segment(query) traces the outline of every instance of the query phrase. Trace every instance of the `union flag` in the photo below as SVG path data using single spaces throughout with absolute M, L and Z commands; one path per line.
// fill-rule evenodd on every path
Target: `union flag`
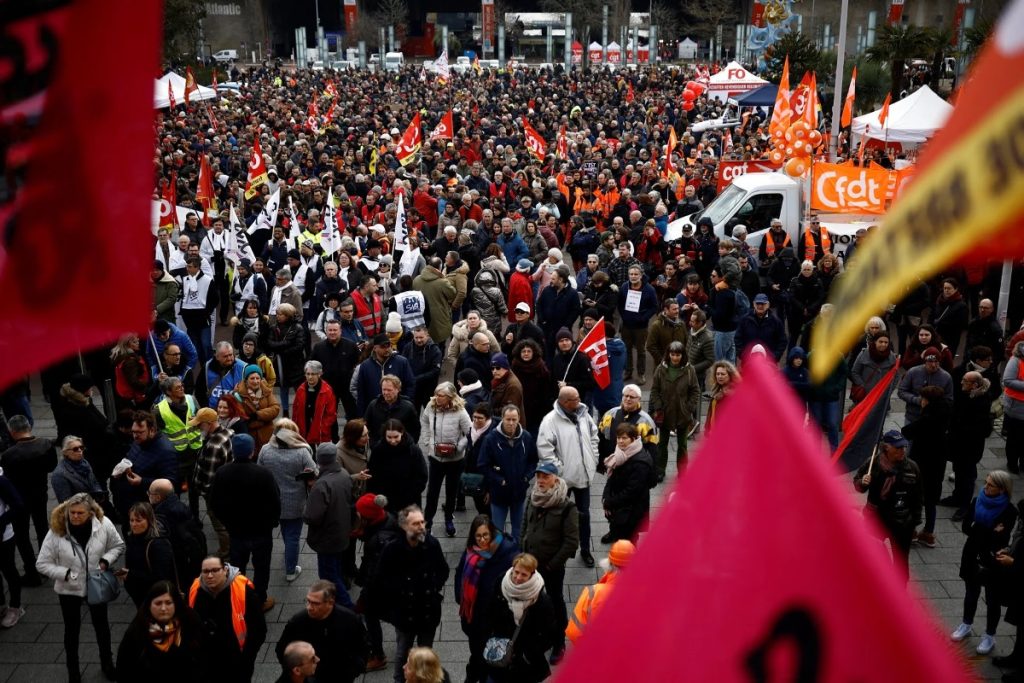
M 430 141 L 446 139 L 453 140 L 453 114 L 450 109 L 441 119 L 428 138 Z
M 556 150 L 556 155 L 559 159 L 566 160 L 568 159 L 568 145 L 566 127 L 564 124 L 560 129 L 557 139 Z
M 606 388 L 610 385 L 611 379 L 609 360 L 607 351 L 604 318 L 602 317 L 587 334 L 580 343 L 578 351 L 583 353 L 589 358 L 593 377 L 597 385 L 602 389 Z
M 396 150 L 396 157 L 403 167 L 413 162 L 422 145 L 421 114 L 417 112 L 412 121 L 404 132 Z
M 203 154 L 201 158 L 200 169 L 196 193 L 196 201 L 203 207 L 202 220 L 204 226 L 210 226 L 210 211 L 217 208 L 216 199 L 213 188 L 213 181 L 212 172 L 207 155 Z
M 190 67 L 186 67 L 186 72 L 184 92 L 184 100 L 187 108 L 190 103 L 190 95 L 194 92 L 198 93 L 199 91 L 198 85 Z
M 524 119 L 522 123 L 526 146 L 529 150 L 538 160 L 543 161 L 546 153 L 547 144 L 542 136 Z
M 785 132 L 790 126 L 792 115 L 792 111 L 790 107 L 791 94 L 789 83 L 789 65 L 787 56 L 784 62 L 783 71 L 779 85 L 771 119 L 769 125 L 769 131 L 770 135 L 775 136 L 777 131 Z
M 262 154 L 259 137 L 257 134 L 254 138 L 253 148 L 248 168 L 248 175 L 245 190 L 245 199 L 251 199 L 259 193 L 259 187 L 263 184 L 267 183 L 269 179 L 265 160 Z

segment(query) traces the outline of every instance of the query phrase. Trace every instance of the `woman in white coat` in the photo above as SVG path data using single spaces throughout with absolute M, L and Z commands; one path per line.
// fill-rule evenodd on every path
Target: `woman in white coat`
M 100 506 L 86 493 L 77 493 L 56 507 L 51 514 L 51 528 L 43 542 L 36 563 L 39 572 L 55 581 L 54 589 L 58 596 L 65 627 L 64 642 L 69 683 L 79 683 L 81 679 L 78 652 L 82 616 L 81 607 L 86 602 L 88 573 L 97 569 L 106 570 L 124 553 L 125 545 L 115 526 L 104 514 Z M 115 680 L 115 671 L 111 648 L 111 638 L 106 604 L 88 606 L 99 649 L 102 670 L 107 680 Z

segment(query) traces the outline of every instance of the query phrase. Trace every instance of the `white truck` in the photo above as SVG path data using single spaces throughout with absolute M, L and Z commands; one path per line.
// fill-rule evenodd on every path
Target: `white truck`
M 781 172 L 744 174 L 738 177 L 702 210 L 671 222 L 667 228 L 666 240 L 671 241 L 680 238 L 684 224 L 692 225 L 696 233 L 696 222 L 704 216 L 712 220 L 718 238 L 731 237 L 733 228 L 740 223 L 748 230 L 747 243 L 758 248 L 773 218 L 779 218 L 796 246 L 806 225 L 807 212 L 802 183 Z M 833 244 L 833 253 L 843 255 L 859 229 L 878 224 L 883 216 L 864 214 L 834 214 L 814 212 L 829 233 Z

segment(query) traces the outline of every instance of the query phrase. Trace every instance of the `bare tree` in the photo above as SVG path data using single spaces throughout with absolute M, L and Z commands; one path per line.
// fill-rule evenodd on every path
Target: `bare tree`
M 401 41 L 405 36 L 407 31 L 409 18 L 409 10 L 407 4 L 407 0 L 381 0 L 378 4 L 377 10 L 373 17 L 377 26 L 394 26 L 395 37 L 397 41 Z
M 682 26 L 680 16 L 675 5 L 670 4 L 661 0 L 658 0 L 652 3 L 651 8 L 652 19 L 651 23 L 658 26 L 658 34 L 663 39 L 674 42 L 678 39 L 682 38 L 681 34 Z
M 706 39 L 713 38 L 717 31 L 718 26 L 728 26 L 736 23 L 736 3 L 731 0 L 697 0 L 696 2 L 683 6 L 682 10 L 689 25 L 696 35 Z M 663 31 L 662 35 L 667 35 Z
M 543 12 L 562 13 L 571 12 L 574 30 L 578 31 L 589 25 L 593 31 L 596 27 L 599 31 L 601 25 L 603 0 L 540 0 L 540 6 Z M 584 42 L 588 41 L 590 37 L 585 37 Z

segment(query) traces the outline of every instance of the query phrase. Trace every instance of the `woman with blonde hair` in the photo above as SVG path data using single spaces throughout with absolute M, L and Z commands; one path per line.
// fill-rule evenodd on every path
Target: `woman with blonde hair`
M 274 422 L 274 433 L 259 453 L 257 463 L 271 472 L 280 490 L 280 528 L 284 546 L 285 579 L 290 583 L 296 579 L 303 569 L 298 565 L 299 547 L 307 494 L 306 476 L 315 476 L 317 468 L 313 458 L 313 450 L 301 436 L 295 422 L 287 418 L 280 418 Z
M 55 508 L 51 514 L 51 528 L 44 539 L 36 564 L 37 571 L 55 581 L 54 590 L 58 595 L 64 626 L 64 644 L 69 683 L 81 683 L 78 652 L 81 628 L 81 607 L 86 601 L 88 575 L 97 570 L 105 571 L 124 553 L 125 545 L 114 524 L 104 514 L 101 508 L 87 493 L 77 493 Z M 103 674 L 109 680 L 115 680 L 115 669 L 111 649 L 111 637 L 106 603 L 87 605 L 97 641 Z
M 437 655 L 431 648 L 425 647 L 411 648 L 406 662 L 403 666 L 404 683 L 450 683 L 450 678 L 448 674 L 443 668 Z
M 115 373 L 115 401 L 117 409 L 143 409 L 150 380 L 149 368 L 144 356 L 140 351 L 140 340 L 137 334 L 131 333 L 122 336 L 110 352 L 110 361 Z
M 711 398 L 707 416 L 704 425 L 705 432 L 711 428 L 723 401 L 736 387 L 740 379 L 740 375 L 734 364 L 724 360 L 714 362 L 709 369 L 705 385 Z
M 464 459 L 472 424 L 465 407 L 465 403 L 452 383 L 443 381 L 437 388 L 421 414 L 421 432 L 429 466 L 427 501 L 424 513 L 428 532 L 437 509 L 441 485 L 445 484 L 446 500 L 444 510 L 446 535 L 453 537 L 456 532 L 453 518 L 464 465 Z

